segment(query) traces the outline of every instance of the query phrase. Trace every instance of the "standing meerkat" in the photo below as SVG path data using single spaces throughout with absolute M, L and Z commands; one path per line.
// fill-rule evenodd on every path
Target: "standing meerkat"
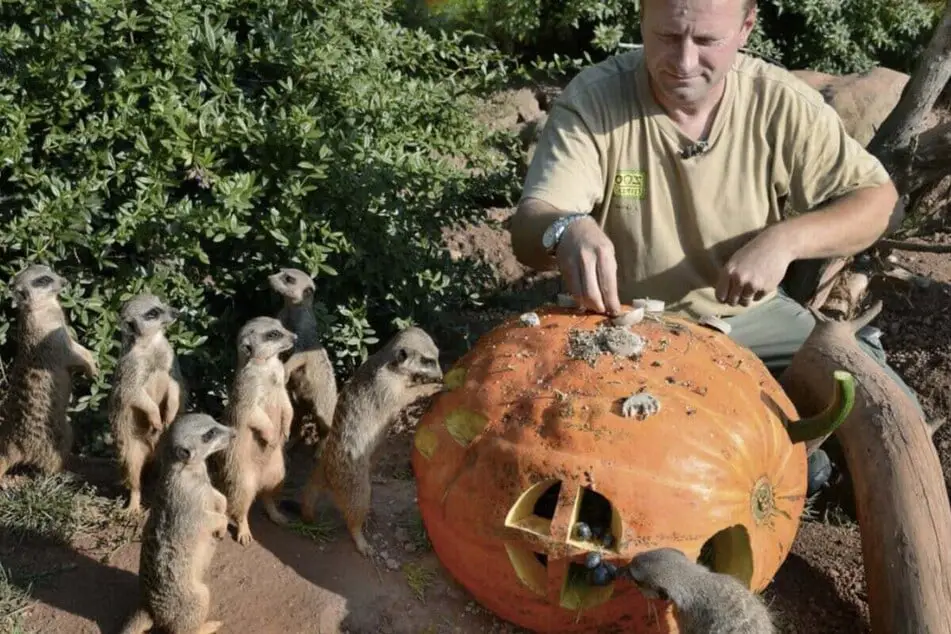
M 32 265 L 12 278 L 11 288 L 18 311 L 17 349 L 10 373 L 10 386 L 0 409 L 0 479 L 10 468 L 21 464 L 35 466 L 48 476 L 62 471 L 73 444 L 74 433 L 67 416 L 72 390 L 72 372 L 79 370 L 91 379 L 98 375 L 98 367 L 92 353 L 74 340 L 69 331 L 66 316 L 57 297 L 67 282 L 46 265 Z
M 207 621 L 210 603 L 210 591 L 204 580 L 218 541 L 227 534 L 226 498 L 210 483 L 206 460 L 209 456 L 225 449 L 233 440 L 235 432 L 207 415 L 192 413 L 177 418 L 162 436 L 157 448 L 158 479 L 154 504 L 143 530 L 139 567 L 140 605 L 125 624 L 122 634 L 141 634 L 153 628 L 173 634 L 213 634 L 223 625 L 220 621 Z
M 396 334 L 383 348 L 369 357 L 346 383 L 341 391 L 330 433 L 319 462 L 313 469 L 302 494 L 301 515 L 304 521 L 313 522 L 316 501 L 321 489 L 330 488 L 336 506 L 342 513 L 358 552 L 366 556 L 372 555 L 372 549 L 363 535 L 363 526 L 371 505 L 371 487 L 370 472 L 373 455 L 384 438 L 389 427 L 402 410 L 420 397 L 430 395 L 442 388 L 443 375 L 438 360 L 439 351 L 431 337 L 419 327 L 409 327 Z
M 681 634 L 774 634 L 776 630 L 767 608 L 760 596 L 754 593 L 729 574 L 716 573 L 689 559 L 679 550 L 672 548 L 659 548 L 636 555 L 626 567 L 626 573 L 645 596 L 672 602 L 675 607 L 675 617 Z
M 320 341 L 313 306 L 315 283 L 311 277 L 299 269 L 284 268 L 268 277 L 270 288 L 283 298 L 283 305 L 277 317 L 285 327 L 298 337 L 291 356 L 285 363 L 288 389 L 295 409 L 295 420 L 292 426 L 293 439 L 306 434 L 302 427 L 304 416 L 308 415 L 316 428 L 318 449 L 325 442 L 330 430 L 338 396 L 335 372 L 326 350 Z
M 185 410 L 185 387 L 177 358 L 165 334 L 165 328 L 177 319 L 178 312 L 153 295 L 145 293 L 134 297 L 124 304 L 120 313 L 120 328 L 122 336 L 122 350 L 117 364 L 109 406 L 109 420 L 126 485 L 131 491 L 127 511 L 135 513 L 141 509 L 141 478 L 143 467 L 150 461 L 162 432 Z
M 237 541 L 245 546 L 252 541 L 248 520 L 249 509 L 256 498 L 260 497 L 268 517 L 278 525 L 286 525 L 288 519 L 278 510 L 276 498 L 282 490 L 285 474 L 284 445 L 289 437 L 293 411 L 285 383 L 285 371 L 279 355 L 294 346 L 296 336 L 282 326 L 278 320 L 270 317 L 257 317 L 247 322 L 238 334 L 238 365 L 223 418 L 223 423 L 236 430 L 236 438 L 220 461 L 221 487 L 228 501 L 228 514 L 237 527 Z

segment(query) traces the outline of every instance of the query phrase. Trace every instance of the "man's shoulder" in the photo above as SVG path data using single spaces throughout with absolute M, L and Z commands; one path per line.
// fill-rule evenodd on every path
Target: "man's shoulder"
M 803 106 L 808 109 L 819 108 L 825 105 L 825 100 L 820 92 L 788 70 L 777 64 L 753 54 L 739 52 L 732 71 L 741 88 L 760 99 L 787 105 Z
M 635 49 L 612 55 L 605 59 L 585 67 L 576 74 L 567 85 L 561 95 L 562 99 L 573 101 L 581 100 L 587 97 L 596 97 L 603 98 L 619 91 L 628 82 L 633 82 L 639 67 L 642 55 L 642 48 Z

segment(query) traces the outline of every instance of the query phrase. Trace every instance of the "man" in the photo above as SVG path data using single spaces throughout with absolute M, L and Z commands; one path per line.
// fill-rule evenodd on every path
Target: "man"
M 778 375 L 815 325 L 811 314 L 779 288 L 792 262 L 852 255 L 872 245 L 885 231 L 898 198 L 895 188 L 882 164 L 847 134 L 837 114 L 818 93 L 780 67 L 740 52 L 755 25 L 756 11 L 754 0 L 643 0 L 641 22 L 643 48 L 613 57 L 579 73 L 553 105 L 527 174 L 521 201 L 509 227 L 518 260 L 535 269 L 559 268 L 567 288 L 581 304 L 594 311 L 616 315 L 622 302 L 645 296 L 666 301 L 668 309 L 691 315 L 719 315 L 731 324 L 731 337 L 751 349 Z M 866 336 L 858 341 L 914 399 L 913 393 L 887 365 L 876 337 Z

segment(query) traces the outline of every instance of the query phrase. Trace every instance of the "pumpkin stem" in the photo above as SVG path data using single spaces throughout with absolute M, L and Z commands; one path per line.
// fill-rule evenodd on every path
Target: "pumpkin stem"
M 843 370 L 838 370 L 833 373 L 834 385 L 834 393 L 831 403 L 821 412 L 814 416 L 787 425 L 787 432 L 793 443 L 802 442 L 806 443 L 807 456 L 814 452 L 846 419 L 853 409 L 855 397 L 855 384 L 853 374 Z

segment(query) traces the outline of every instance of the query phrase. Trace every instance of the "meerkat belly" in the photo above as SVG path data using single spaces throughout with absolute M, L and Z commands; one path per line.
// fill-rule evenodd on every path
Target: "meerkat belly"
M 69 399 L 69 376 L 66 372 L 36 367 L 32 367 L 24 370 L 19 379 L 12 389 L 12 399 L 8 422 L 9 432 L 12 436 L 22 438 L 48 438 L 55 435 L 55 431 L 65 422 Z

